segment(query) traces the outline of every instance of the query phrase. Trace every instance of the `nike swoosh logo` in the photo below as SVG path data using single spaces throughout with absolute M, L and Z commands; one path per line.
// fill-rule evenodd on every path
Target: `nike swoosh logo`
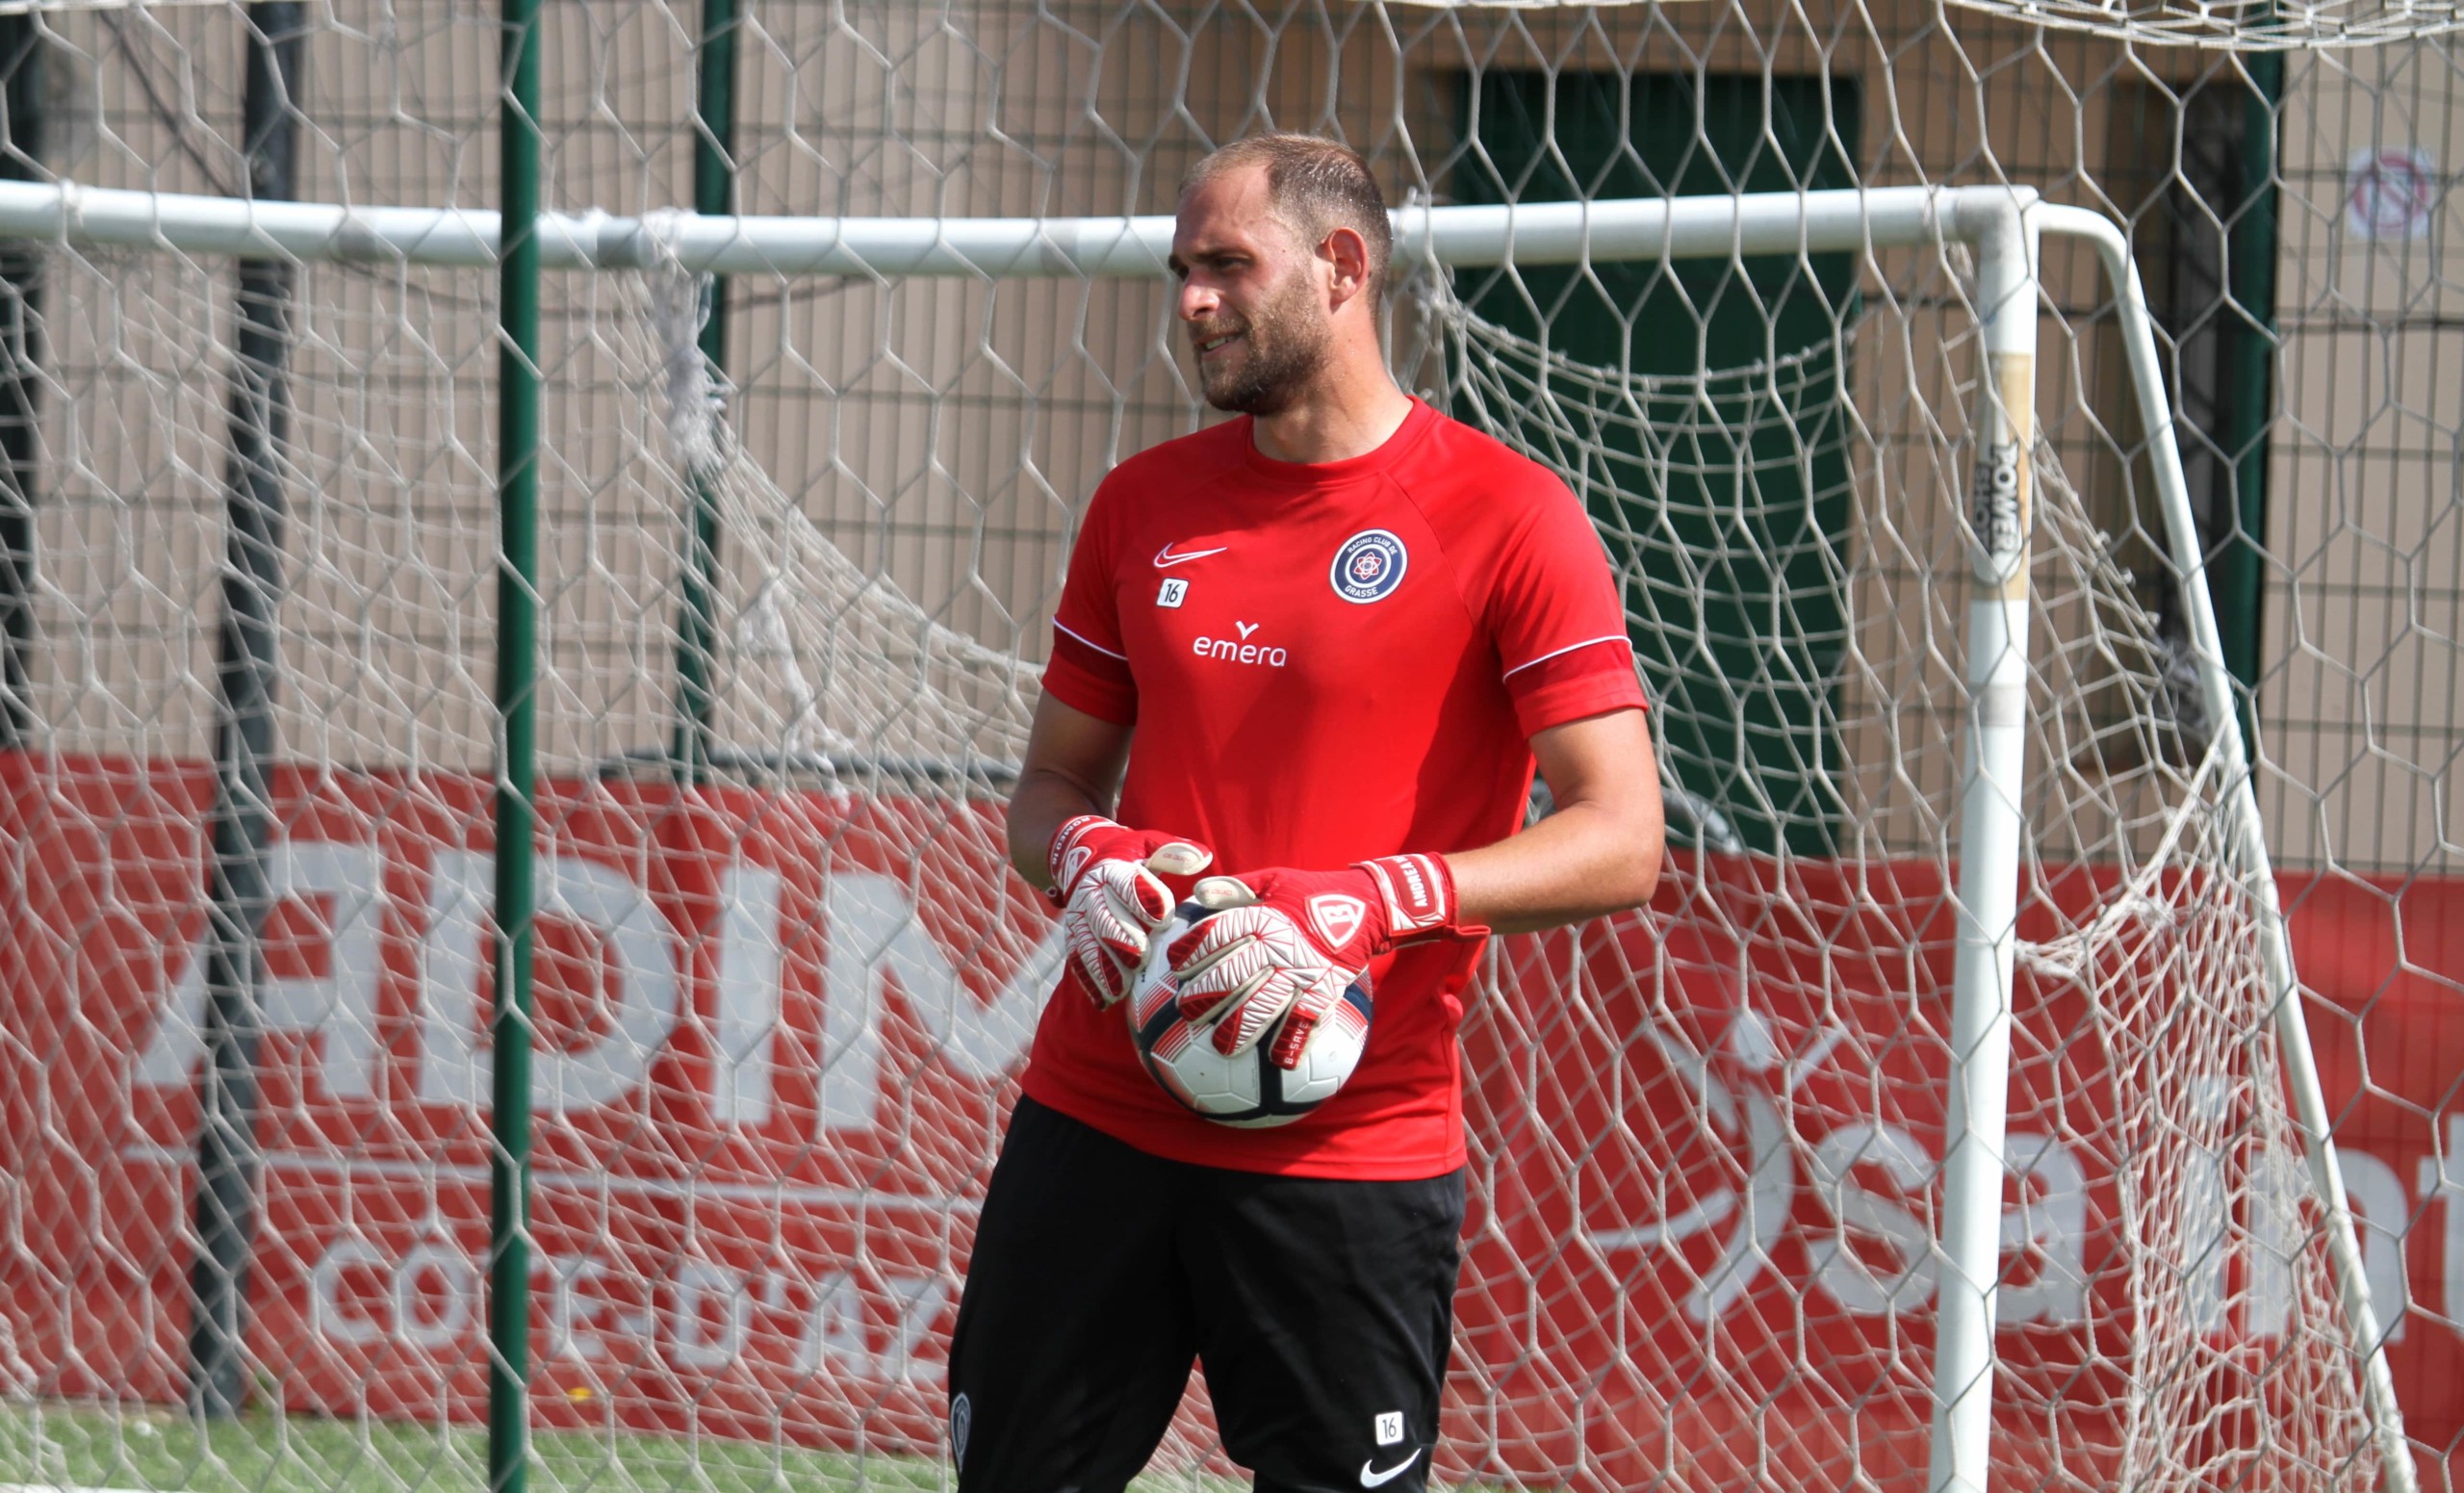
M 1219 547 L 1213 549 L 1177 554 L 1171 553 L 1171 547 L 1168 542 L 1158 553 L 1154 561 L 1156 568 L 1167 568 L 1188 561 L 1224 553 L 1229 547 Z
M 1402 1461 L 1385 1470 L 1374 1470 L 1373 1458 L 1365 1461 L 1359 1477 L 1360 1485 L 1365 1488 L 1375 1488 L 1399 1476 L 1417 1461 L 1421 1451 L 1416 1450 Z

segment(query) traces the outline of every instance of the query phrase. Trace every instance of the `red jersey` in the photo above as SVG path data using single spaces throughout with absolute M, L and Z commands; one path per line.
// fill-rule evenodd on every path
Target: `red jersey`
M 1072 554 L 1043 687 L 1077 710 L 1136 728 L 1116 819 L 1191 837 L 1215 851 L 1214 871 L 1340 867 L 1373 856 L 1477 849 L 1519 830 L 1535 767 L 1527 737 L 1552 726 L 1642 703 L 1619 595 L 1601 545 L 1579 504 L 1551 471 L 1421 403 L 1374 452 L 1331 464 L 1278 463 L 1256 452 L 1246 417 L 1153 448 L 1117 467 L 1096 491 Z M 1068 975 L 1042 1014 L 1023 1083 L 1026 1094 L 1142 1150 L 1189 1163 L 1295 1175 L 1399 1180 L 1438 1176 L 1465 1163 L 1457 1028 L 1476 943 L 1446 940 L 1407 945 L 1371 967 L 1374 1006 L 1369 1047 L 1345 1088 L 1308 1116 L 1269 1131 L 1225 1128 L 1184 1111 L 1141 1067 L 1121 1011 L 1098 1009 Z

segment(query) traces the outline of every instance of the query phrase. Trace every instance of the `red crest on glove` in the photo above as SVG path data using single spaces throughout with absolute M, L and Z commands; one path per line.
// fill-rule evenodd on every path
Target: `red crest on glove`
M 1368 906 L 1361 898 L 1336 893 L 1324 893 L 1310 897 L 1307 904 L 1308 915 L 1313 928 L 1328 946 L 1338 947 L 1348 944 L 1358 931 Z

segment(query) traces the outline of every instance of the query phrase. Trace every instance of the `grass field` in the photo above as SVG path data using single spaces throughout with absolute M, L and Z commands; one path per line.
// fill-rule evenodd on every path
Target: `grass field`
M 206 1427 L 155 1405 L 115 1409 L 19 1403 L 0 1405 L 0 1485 L 193 1493 L 462 1493 L 486 1487 L 486 1439 L 481 1429 L 253 1414 Z M 530 1486 L 537 1493 L 862 1493 L 944 1487 L 944 1468 L 923 1459 L 871 1457 L 706 1438 L 694 1440 L 628 1433 L 544 1432 L 535 1436 Z M 1151 1475 L 1135 1485 L 1138 1493 L 1224 1493 L 1245 1485 L 1209 1478 Z

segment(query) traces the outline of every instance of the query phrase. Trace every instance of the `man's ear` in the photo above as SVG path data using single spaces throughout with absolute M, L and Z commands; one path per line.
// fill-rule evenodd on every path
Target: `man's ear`
M 1337 309 L 1369 290 L 1370 259 L 1365 238 L 1357 229 L 1348 226 L 1338 226 L 1330 231 L 1319 245 L 1318 255 L 1331 267 L 1330 304 Z

